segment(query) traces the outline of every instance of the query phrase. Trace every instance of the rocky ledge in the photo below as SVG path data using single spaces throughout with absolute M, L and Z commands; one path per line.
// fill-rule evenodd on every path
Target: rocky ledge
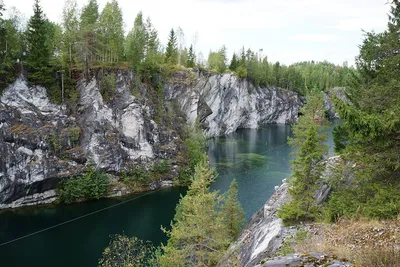
M 276 256 L 281 253 L 281 249 L 286 239 L 294 237 L 297 231 L 301 229 L 307 229 L 306 226 L 284 226 L 281 219 L 277 217 L 277 212 L 280 207 L 290 201 L 289 191 L 290 185 L 285 178 L 279 187 L 277 187 L 275 192 L 261 209 L 257 213 L 253 215 L 249 223 L 235 243 L 228 249 L 228 252 L 223 259 L 219 262 L 218 266 L 223 267 L 232 266 L 234 261 L 239 260 L 244 267 L 263 266 L 285 267 L 286 266 L 354 266 L 347 262 L 342 262 L 321 253 L 297 254 L 282 256 Z M 322 181 L 321 184 L 315 195 L 315 197 L 319 203 L 325 202 L 332 187 Z M 341 160 L 338 156 L 330 158 L 323 162 L 326 167 L 323 177 L 326 178 L 332 173 L 332 168 Z M 329 265 L 318 265 L 318 261 Z

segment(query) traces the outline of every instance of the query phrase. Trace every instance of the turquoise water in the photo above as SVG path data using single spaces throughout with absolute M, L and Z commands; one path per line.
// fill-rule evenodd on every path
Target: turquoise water
M 109 242 L 109 234 L 124 234 L 151 241 L 157 245 L 166 241 L 166 236 L 159 230 L 161 225 L 168 226 L 175 213 L 175 207 L 179 200 L 180 194 L 184 194 L 186 190 L 179 188 L 167 189 L 143 196 L 123 204 L 75 221 L 0 247 L 0 267 L 23 267 L 27 266 L 38 267 L 96 266 L 102 252 Z M 208 151 L 212 164 L 220 174 L 211 188 L 222 193 L 228 189 L 231 182 L 235 177 L 239 185 L 239 198 L 246 213 L 247 219 L 262 206 L 274 191 L 274 185 L 281 185 L 281 180 L 290 176 L 290 153 L 292 149 L 287 144 L 286 140 L 290 133 L 290 127 L 286 125 L 267 125 L 262 128 L 254 130 L 241 130 L 228 136 L 208 140 Z M 107 199 L 86 203 L 48 207 L 19 209 L 15 211 L 8 211 L 0 213 L 0 244 L 14 239 L 46 228 L 128 200 L 131 198 L 115 199 Z M 333 143 L 330 136 L 329 144 Z

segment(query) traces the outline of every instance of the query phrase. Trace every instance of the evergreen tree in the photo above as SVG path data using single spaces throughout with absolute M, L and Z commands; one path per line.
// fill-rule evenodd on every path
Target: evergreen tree
M 122 12 L 116 0 L 111 0 L 113 1 L 107 3 L 102 12 L 100 17 L 99 26 L 99 30 L 101 38 L 102 46 L 102 51 L 101 53 L 102 61 L 107 62 L 117 62 L 123 56 L 124 50 L 123 44 L 124 40 L 123 21 Z
M 80 46 L 79 50 L 82 58 L 86 65 L 88 67 L 89 62 L 100 59 L 100 51 L 101 43 L 99 37 L 98 25 L 99 13 L 98 4 L 96 0 L 89 0 L 88 4 L 83 8 L 81 13 L 80 20 Z
M 214 172 L 208 166 L 208 162 L 204 160 L 197 165 L 192 184 L 190 186 L 186 196 L 181 199 L 176 209 L 176 214 L 171 225 L 172 229 L 168 231 L 164 229 L 168 236 L 168 243 L 162 247 L 164 254 L 159 258 L 161 266 L 211 266 L 216 264 L 223 254 L 229 243 L 226 231 L 221 218 L 218 214 L 216 207 L 218 196 L 218 192 L 209 192 L 209 187 L 214 177 Z
M 37 84 L 48 85 L 52 84 L 54 82 L 51 73 L 52 71 L 49 67 L 50 53 L 50 49 L 48 39 L 48 25 L 44 14 L 43 13 L 39 0 L 35 0 L 34 5 L 34 15 L 30 19 L 28 24 L 28 28 L 27 37 L 29 54 L 28 59 L 28 68 L 29 66 L 28 78 L 30 81 Z
M 238 199 L 238 185 L 235 179 L 231 183 L 229 190 L 224 194 L 224 203 L 221 210 L 221 216 L 224 220 L 224 224 L 228 229 L 229 236 L 233 239 L 237 238 L 241 231 L 245 223 L 245 214 Z
M 142 12 L 139 12 L 135 19 L 133 28 L 128 34 L 126 41 L 126 48 L 125 48 L 127 60 L 131 62 L 133 69 L 137 69 L 142 61 L 143 61 L 145 57 L 147 37 L 146 29 L 145 25 L 143 21 L 143 17 Z
M 400 190 L 400 152 L 400 75 L 400 58 L 398 54 L 400 47 L 399 33 L 400 29 L 400 1 L 392 1 L 387 30 L 382 33 L 367 32 L 360 48 L 360 53 L 356 60 L 359 73 L 356 78 L 346 90 L 347 102 L 336 98 L 335 105 L 343 122 L 342 129 L 348 136 L 346 143 L 346 148 L 342 153 L 342 158 L 356 163 L 352 171 L 356 174 L 351 187 L 347 185 L 336 188 L 332 198 L 336 201 L 331 207 L 335 206 L 331 218 L 336 218 L 342 215 L 352 216 L 356 213 L 363 216 L 377 218 L 396 218 L 400 210 L 398 198 L 398 190 Z M 338 202 L 344 204 L 338 206 Z
M 239 65 L 239 63 L 237 59 L 236 53 L 234 53 L 232 57 L 231 62 L 229 68 L 231 71 L 235 71 Z
M 169 39 L 167 44 L 166 53 L 166 62 L 173 65 L 176 65 L 178 60 L 177 38 L 177 37 L 174 30 L 175 29 L 171 29 L 169 36 Z
M 186 67 L 191 68 L 195 67 L 196 63 L 196 57 L 195 53 L 193 49 L 193 45 L 191 45 L 189 49 L 188 56 L 186 64 Z
M 26 42 L 25 35 L 22 31 L 22 21 L 23 15 L 17 10 L 12 8 L 8 10 L 8 19 L 4 20 L 0 19 L 0 92 L 10 83 L 14 82 L 16 72 L 15 67 L 15 63 L 17 59 L 21 60 L 21 57 L 24 51 L 26 51 Z
M 153 60 L 157 58 L 159 54 L 159 45 L 158 32 L 154 27 L 152 23 L 150 18 L 148 17 L 146 20 L 145 28 L 146 40 L 146 59 L 151 59 Z
M 304 220 L 311 220 L 315 218 L 317 210 L 316 203 L 314 197 L 324 166 L 320 162 L 327 153 L 327 147 L 324 143 L 328 137 L 322 133 L 325 127 L 325 123 L 322 94 L 317 92 L 312 92 L 307 98 L 307 102 L 304 106 L 301 111 L 303 115 L 299 119 L 298 124 L 293 127 L 294 139 L 289 139 L 289 144 L 298 148 L 295 158 L 292 162 L 292 167 L 293 173 L 290 179 L 291 187 L 289 190 L 292 200 L 290 203 L 284 205 L 278 212 L 278 216 L 281 217 L 284 223 L 289 224 Z

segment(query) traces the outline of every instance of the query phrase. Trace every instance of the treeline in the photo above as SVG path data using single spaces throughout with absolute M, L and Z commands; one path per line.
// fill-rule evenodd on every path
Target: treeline
M 349 67 L 347 62 L 344 62 L 342 67 L 326 61 L 322 62 L 299 62 L 288 66 L 284 65 L 279 62 L 269 62 L 267 57 L 262 55 L 262 49 L 258 52 L 254 52 L 249 49 L 247 50 L 243 47 L 239 53 L 234 53 L 228 65 L 227 50 L 225 45 L 215 52 L 210 51 L 206 67 L 211 70 L 221 73 L 232 71 L 236 73 L 239 77 L 249 79 L 255 86 L 276 86 L 295 91 L 305 96 L 311 90 L 317 89 L 323 91 L 327 90 L 336 86 L 341 87 L 347 86 L 351 80 L 357 73 L 353 67 Z
M 184 33 L 181 28 L 171 29 L 168 40 L 163 45 L 158 36 L 158 32 L 152 23 L 150 18 L 145 18 L 141 12 L 135 18 L 133 28 L 124 33 L 122 11 L 117 0 L 112 0 L 105 5 L 104 9 L 100 10 L 96 0 L 90 0 L 80 9 L 77 4 L 76 0 L 65 0 L 60 24 L 49 21 L 40 6 L 40 0 L 34 0 L 34 15 L 28 20 L 28 24 L 24 26 L 23 15 L 14 9 L 10 10 L 8 18 L 4 19 L 3 14 L 6 8 L 0 1 L 0 90 L 15 79 L 15 74 L 21 71 L 16 65 L 17 60 L 25 62 L 29 80 L 33 83 L 45 85 L 49 90 L 50 96 L 56 101 L 61 102 L 60 83 L 55 83 L 56 73 L 64 74 L 67 86 L 71 84 L 70 79 L 74 70 L 83 70 L 99 66 L 103 67 L 112 66 L 123 68 L 132 68 L 141 74 L 143 78 L 150 81 L 154 74 L 165 68 L 170 69 L 174 66 L 203 68 L 220 73 L 229 72 L 234 72 L 242 78 L 246 78 L 257 86 L 264 86 L 273 85 L 296 91 L 305 96 L 310 88 L 314 89 L 325 90 L 334 86 L 347 86 L 348 78 L 355 75 L 355 69 L 344 64 L 339 66 L 326 62 L 302 62 L 287 66 L 278 62 L 272 63 L 262 53 L 243 49 L 238 53 L 234 53 L 232 59 L 228 61 L 227 50 L 225 46 L 217 51 L 210 51 L 206 61 L 200 53 L 195 52 L 195 43 L 186 46 Z M 66 91 L 67 96 L 73 92 Z

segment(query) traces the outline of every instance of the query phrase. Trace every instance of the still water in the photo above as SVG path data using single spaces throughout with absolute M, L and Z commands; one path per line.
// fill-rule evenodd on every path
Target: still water
M 166 237 L 160 230 L 161 225 L 168 226 L 174 215 L 175 207 L 179 200 L 180 195 L 185 193 L 184 189 L 175 188 L 156 192 L 148 195 L 144 194 L 140 197 L 115 207 L 31 236 L 0 247 L 0 267 L 47 267 L 96 266 L 103 250 L 108 244 L 110 234 L 124 234 L 151 241 L 156 245 L 166 241 Z M 213 166 L 218 170 L 219 176 L 213 184 L 211 189 L 218 190 L 222 193 L 228 189 L 231 182 L 235 177 L 239 185 L 239 199 L 246 213 L 247 219 L 263 205 L 273 192 L 275 185 L 281 185 L 281 180 L 290 176 L 290 153 L 292 149 L 287 144 L 287 138 L 290 134 L 290 126 L 284 125 L 267 125 L 263 128 L 252 130 L 241 130 L 228 136 L 208 140 L 208 152 Z M 108 199 L 93 202 L 44 208 L 30 208 L 8 211 L 0 213 L 0 244 L 14 239 L 125 201 L 130 198 Z M 332 136 L 327 143 L 332 144 Z

